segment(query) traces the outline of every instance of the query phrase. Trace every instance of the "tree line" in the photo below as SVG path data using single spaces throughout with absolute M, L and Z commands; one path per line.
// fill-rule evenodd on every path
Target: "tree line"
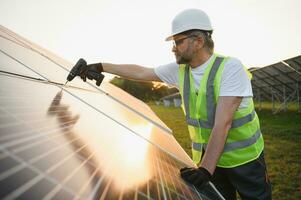
M 173 87 L 169 87 L 164 84 L 156 82 L 150 82 L 138 81 L 126 79 L 116 76 L 109 82 L 111 83 L 137 98 L 145 102 L 154 101 L 158 100 L 163 97 L 174 93 L 178 91 L 177 89 Z

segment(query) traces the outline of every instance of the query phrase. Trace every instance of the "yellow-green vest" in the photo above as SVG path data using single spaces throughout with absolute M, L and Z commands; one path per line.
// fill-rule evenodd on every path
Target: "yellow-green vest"
M 195 89 L 194 82 L 191 72 L 191 68 L 187 65 L 180 64 L 179 69 L 179 81 L 180 91 L 182 98 L 182 105 L 188 126 L 190 137 L 192 141 L 192 156 L 195 164 L 200 164 L 203 149 L 205 151 L 214 123 L 216 107 L 219 97 L 222 73 L 224 68 L 224 64 L 228 58 L 215 54 L 214 57 L 211 61 L 206 69 L 202 79 L 200 83 L 200 87 L 197 94 Z M 238 166 L 246 163 L 258 158 L 264 147 L 264 141 L 260 129 L 259 120 L 254 108 L 253 100 L 251 98 L 247 107 L 236 111 L 233 118 L 232 125 L 229 131 L 224 150 L 216 166 L 228 168 Z

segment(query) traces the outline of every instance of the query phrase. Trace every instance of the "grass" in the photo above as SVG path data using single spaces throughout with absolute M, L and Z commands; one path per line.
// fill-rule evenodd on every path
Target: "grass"
M 255 106 L 259 109 L 266 110 L 273 110 L 273 109 L 277 111 L 279 110 L 283 110 L 285 109 L 290 112 L 297 112 L 299 109 L 299 104 L 297 103 L 288 102 L 286 106 L 286 109 L 283 103 L 275 100 L 274 105 L 270 102 L 264 102 L 258 103 L 260 102 L 255 102 Z
M 261 128 L 265 141 L 265 156 L 269 175 L 272 185 L 273 200 L 292 200 L 301 199 L 301 114 L 297 112 L 282 112 L 275 115 L 269 110 L 263 109 L 257 112 L 260 118 Z M 158 106 L 150 102 L 149 105 L 153 111 L 157 114 L 164 123 L 173 130 L 174 136 L 188 154 L 191 155 L 190 142 L 187 128 L 181 108 Z

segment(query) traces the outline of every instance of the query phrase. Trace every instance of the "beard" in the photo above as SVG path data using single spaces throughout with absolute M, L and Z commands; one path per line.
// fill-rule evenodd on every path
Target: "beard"
M 175 55 L 176 59 L 176 63 L 179 64 L 189 64 L 191 60 L 191 56 L 185 55 Z
M 192 49 L 190 45 L 189 45 L 186 50 L 181 52 L 179 51 L 174 52 L 175 54 L 177 64 L 190 64 L 191 60 L 192 62 L 193 57 L 195 54 L 195 50 Z

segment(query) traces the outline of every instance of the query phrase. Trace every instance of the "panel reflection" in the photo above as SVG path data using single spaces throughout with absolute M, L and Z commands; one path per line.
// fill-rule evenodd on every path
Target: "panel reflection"
M 134 135 L 130 134 L 126 135 L 124 134 L 114 139 L 114 144 L 112 144 L 112 148 L 108 149 L 110 157 L 97 156 L 97 153 L 92 151 L 88 146 L 79 151 L 80 147 L 84 147 L 84 141 L 90 142 L 89 140 L 95 141 L 99 140 L 97 135 L 91 135 L 91 137 L 87 137 L 87 135 L 83 135 L 85 138 L 80 139 L 75 142 L 71 143 L 74 151 L 78 153 L 79 157 L 93 159 L 94 154 L 99 162 L 97 164 L 95 160 L 92 160 L 92 164 L 104 166 L 101 168 L 110 168 L 110 173 L 108 173 L 108 177 L 112 179 L 114 185 L 118 188 L 127 189 L 133 187 L 133 185 L 138 185 L 144 183 L 150 179 L 150 173 L 148 169 L 147 158 L 146 154 L 148 149 L 149 143 Z M 73 141 L 76 136 L 72 129 L 80 117 L 78 114 L 73 116 L 68 106 L 61 103 L 63 92 L 59 91 L 54 98 L 48 110 L 48 114 L 57 118 L 57 120 L 67 140 Z M 137 125 L 137 127 L 143 132 L 150 135 L 151 131 L 151 124 Z M 114 156 L 114 160 L 110 162 L 106 162 L 112 157 L 110 156 Z M 103 146 L 101 141 L 97 146 Z
M 178 175 L 179 168 L 189 165 L 179 159 L 182 150 L 175 146 L 172 154 L 168 153 L 164 149 L 173 149 L 167 146 L 176 143 L 173 137 L 163 137 L 166 141 L 159 146 L 151 143 L 157 140 L 161 140 L 162 130 L 155 127 L 147 121 L 139 120 L 131 120 L 132 115 L 121 113 L 119 109 L 115 109 L 116 105 L 106 104 L 111 110 L 112 116 L 117 116 L 115 112 L 120 114 L 119 119 L 123 119 L 122 124 L 99 112 L 96 107 L 91 107 L 88 102 L 84 102 L 73 93 L 69 91 L 58 92 L 60 88 L 44 83 L 0 75 L 0 84 L 8 86 L 0 89 L 0 110 L 1 118 L 0 129 L 0 198 L 17 199 L 188 199 L 218 199 L 215 192 L 209 187 L 200 193 L 183 182 Z M 81 98 L 88 93 L 82 91 Z

